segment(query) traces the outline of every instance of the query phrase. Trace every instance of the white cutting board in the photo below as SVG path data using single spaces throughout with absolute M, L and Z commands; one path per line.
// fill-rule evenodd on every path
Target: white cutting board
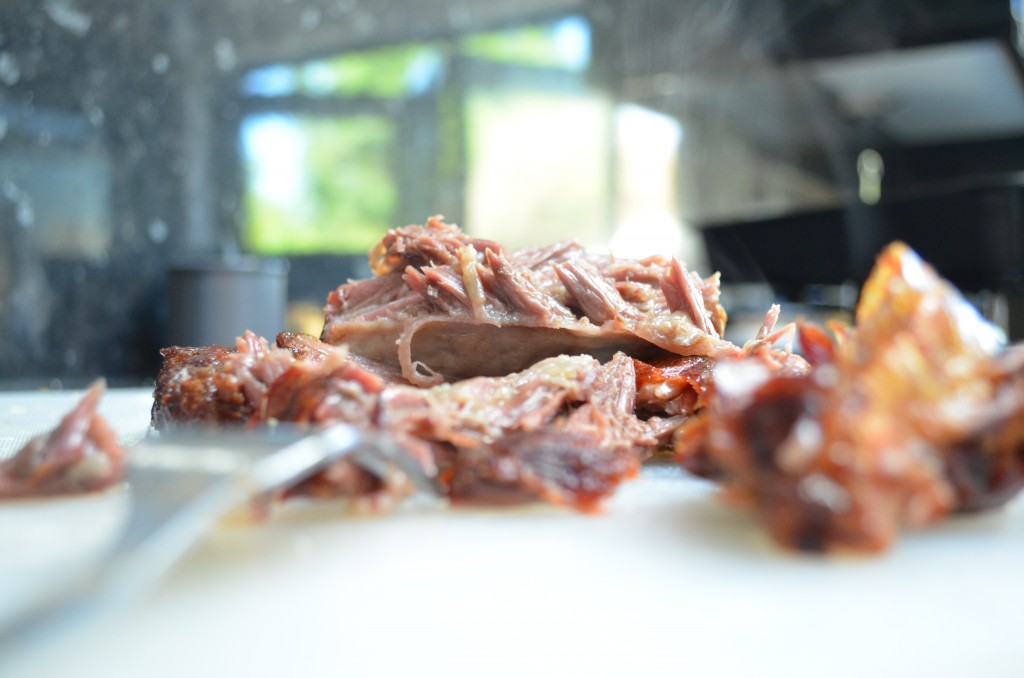
M 387 517 L 351 518 L 338 505 L 290 506 L 262 525 L 223 525 L 209 535 L 153 594 L 132 609 L 71 639 L 3 666 L 4 675 L 32 677 L 293 676 L 589 676 L 1024 676 L 1024 643 L 1019 632 L 1024 600 L 1024 503 L 982 517 L 958 519 L 930 532 L 906 535 L 889 554 L 869 559 L 832 559 L 788 555 L 773 549 L 747 514 L 719 505 L 710 486 L 671 468 L 653 468 L 620 490 L 601 516 L 585 516 L 546 507 L 505 511 L 451 510 L 415 504 Z M 118 525 L 120 500 L 116 493 L 105 497 L 0 505 L 0 602 L 55 579 L 101 547 Z M 0 394 L 0 433 L 9 436 L 50 423 L 73 403 L 77 393 Z M 108 393 L 104 407 L 126 439 L 146 430 L 150 394 L 136 390 Z M 11 408 L 22 408 L 17 431 L 12 428 Z

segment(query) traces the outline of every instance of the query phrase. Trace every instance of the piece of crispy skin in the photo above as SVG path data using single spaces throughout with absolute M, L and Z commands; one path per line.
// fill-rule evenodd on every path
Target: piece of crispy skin
M 888 548 L 902 528 L 928 526 L 955 512 L 1000 506 L 1024 484 L 1024 359 L 1020 348 L 1002 352 L 998 335 L 959 294 L 904 245 L 897 243 L 884 250 L 862 293 L 853 330 L 843 330 L 834 344 L 821 329 L 801 328 L 799 335 L 815 368 L 810 374 L 798 375 L 769 371 L 755 360 L 724 361 L 715 368 L 714 389 L 701 416 L 682 427 L 676 442 L 682 464 L 695 473 L 723 481 L 728 498 L 753 508 L 777 542 L 787 547 L 813 551 L 844 550 L 875 552 Z

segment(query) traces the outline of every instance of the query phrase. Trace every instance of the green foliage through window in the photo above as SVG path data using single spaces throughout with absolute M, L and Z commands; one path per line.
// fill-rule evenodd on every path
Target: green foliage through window
M 530 68 L 556 68 L 579 73 L 589 61 L 589 27 L 581 17 L 569 17 L 552 23 L 469 35 L 444 43 L 415 43 L 341 55 L 298 64 L 280 64 L 251 71 L 242 81 L 242 88 L 255 98 L 292 97 L 298 102 L 294 110 L 248 118 L 243 130 L 248 176 L 245 244 L 251 251 L 267 254 L 330 252 L 351 253 L 367 251 L 392 224 L 398 209 L 399 190 L 419 197 L 419 203 L 449 201 L 459 211 L 463 193 L 451 186 L 464 180 L 480 145 L 467 128 L 467 93 L 479 84 L 500 89 L 502 84 L 454 81 L 451 59 L 455 56 Z M 366 108 L 346 109 L 346 104 L 367 99 L 375 115 L 357 115 Z M 420 139 L 412 148 L 397 149 L 399 128 L 405 141 Z M 412 163 L 416 170 L 399 172 L 398 162 Z M 425 176 L 424 185 L 398 186 Z M 336 117 L 331 117 L 329 100 L 337 100 Z M 321 110 L 307 116 L 303 110 Z M 316 107 L 303 105 L 316 99 Z
M 429 44 L 413 44 L 393 47 L 382 50 L 344 54 L 328 59 L 296 66 L 301 94 L 378 97 L 396 97 L 425 88 L 430 83 L 441 63 L 441 56 L 438 48 Z
M 529 26 L 512 30 L 468 35 L 459 40 L 459 54 L 494 61 L 528 66 L 557 68 L 565 66 L 565 58 L 553 37 L 553 30 L 551 26 Z
M 248 246 L 259 253 L 366 252 L 390 226 L 395 207 L 396 191 L 390 165 L 394 140 L 394 125 L 386 119 L 373 117 L 336 119 L 295 119 L 304 148 L 301 190 L 292 200 L 271 199 L 250 188 L 247 197 L 249 217 Z

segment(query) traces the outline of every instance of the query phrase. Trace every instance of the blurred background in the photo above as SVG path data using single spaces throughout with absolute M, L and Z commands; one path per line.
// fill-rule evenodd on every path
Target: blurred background
M 772 300 L 783 300 L 789 313 L 830 315 L 848 312 L 876 252 L 894 237 L 907 240 L 1015 337 L 1021 336 L 1024 271 L 1024 73 L 1017 27 L 1020 3 L 1007 0 L 195 0 L 6 0 L 0 4 L 0 388 L 76 386 L 101 374 L 117 385 L 148 384 L 159 366 L 159 346 L 212 339 L 203 328 L 319 331 L 320 308 L 328 291 L 347 278 L 368 275 L 364 253 L 386 229 L 440 213 L 475 235 L 517 246 L 570 238 L 626 256 L 674 252 L 703 273 L 721 269 L 734 328 L 741 340 Z

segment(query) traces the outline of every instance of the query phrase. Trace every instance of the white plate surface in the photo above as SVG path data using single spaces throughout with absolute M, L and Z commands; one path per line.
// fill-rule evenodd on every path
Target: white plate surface
M 906 535 L 890 554 L 868 559 L 827 559 L 783 554 L 771 547 L 748 515 L 718 504 L 712 488 L 673 469 L 655 468 L 621 489 L 602 516 L 584 516 L 545 507 L 508 511 L 457 511 L 411 506 L 384 518 L 352 518 L 336 505 L 286 507 L 263 525 L 222 525 L 200 544 L 152 595 L 127 612 L 43 652 L 19 657 L 4 675 L 37 677 L 326 676 L 654 675 L 691 676 L 1024 676 L 1024 648 L 1019 631 L 1024 599 L 1024 505 L 1020 502 L 983 517 L 956 519 L 933 531 Z M 41 502 L 16 502 L 0 506 L 0 603 L 51 584 L 103 546 L 120 521 L 120 496 L 114 493 L 99 497 Z M 0 394 L 0 431 L 8 439 L 53 423 L 74 401 L 75 393 Z M 146 430 L 150 393 L 134 390 L 109 392 L 103 407 L 126 440 Z M 23 408 L 12 428 L 9 407 Z

